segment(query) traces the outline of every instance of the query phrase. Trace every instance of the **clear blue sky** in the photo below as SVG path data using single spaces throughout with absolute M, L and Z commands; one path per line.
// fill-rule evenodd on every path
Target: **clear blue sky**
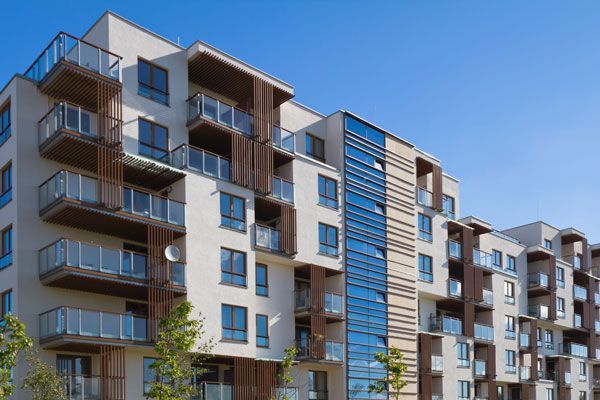
M 4 83 L 16 72 L 23 72 L 59 29 L 78 36 L 108 8 L 176 42 L 178 37 L 184 46 L 199 38 L 295 85 L 298 101 L 326 114 L 341 108 L 350 110 L 416 144 L 420 148 L 440 158 L 445 171 L 461 180 L 463 215 L 476 215 L 488 220 L 500 229 L 542 219 L 560 228 L 574 226 L 586 232 L 591 243 L 600 242 L 600 82 L 600 1 L 589 1 L 515 0 L 479 1 L 283 1 L 118 1 L 94 2 L 65 0 L 58 2 L 5 2 L 0 26 L 3 48 L 0 78 Z

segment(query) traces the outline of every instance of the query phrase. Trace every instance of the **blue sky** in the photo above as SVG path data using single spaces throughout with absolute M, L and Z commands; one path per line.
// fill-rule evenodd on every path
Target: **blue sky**
M 478 215 L 501 229 L 543 219 L 559 228 L 574 226 L 584 231 L 592 243 L 600 241 L 600 134 L 600 2 L 594 1 L 432 1 L 213 1 L 124 1 L 88 2 L 63 0 L 58 2 L 6 2 L 0 29 L 5 54 L 0 65 L 0 81 L 5 82 L 16 72 L 23 72 L 47 43 L 60 29 L 78 36 L 108 8 L 168 38 L 186 45 L 199 38 L 293 84 L 300 102 L 327 114 L 343 107 L 395 133 L 442 160 L 443 170 L 461 180 L 463 215 Z

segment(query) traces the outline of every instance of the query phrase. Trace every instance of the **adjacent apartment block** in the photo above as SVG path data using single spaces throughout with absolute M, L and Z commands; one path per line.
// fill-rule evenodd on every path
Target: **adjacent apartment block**
M 108 11 L 80 38 L 61 32 L 50 41 L 24 73 L 15 75 L 0 92 L 0 268 L 1 318 L 9 312 L 20 316 L 45 361 L 65 376 L 65 387 L 70 399 L 143 399 L 155 377 L 151 372 L 158 323 L 177 303 L 187 299 L 206 320 L 206 336 L 216 343 L 205 371 L 192 379 L 201 400 L 266 400 L 284 394 L 295 400 L 384 399 L 388 393 L 369 393 L 369 386 L 384 379 L 386 372 L 373 355 L 394 346 L 402 351 L 407 368 L 401 399 L 593 399 L 596 387 L 596 333 L 600 330 L 598 274 L 592 266 L 600 259 L 600 246 L 589 246 L 584 234 L 574 229 L 559 230 L 540 222 L 500 232 L 478 217 L 459 217 L 459 181 L 443 173 L 438 160 L 391 133 L 344 109 L 326 116 L 294 101 L 293 86 L 199 40 L 185 48 Z M 294 381 L 285 393 L 277 378 L 286 347 L 299 350 L 292 374 Z M 28 370 L 25 362 L 12 371 L 17 388 Z M 171 245 L 180 250 L 178 260 L 167 259 L 165 249 Z M 28 394 L 18 389 L 14 398 L 27 400 Z

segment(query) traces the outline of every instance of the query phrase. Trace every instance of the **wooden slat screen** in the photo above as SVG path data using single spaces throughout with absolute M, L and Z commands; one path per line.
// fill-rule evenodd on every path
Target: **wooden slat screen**
M 272 139 L 273 117 L 273 86 L 264 80 L 258 77 L 254 77 L 253 109 L 253 127 L 255 140 L 261 143 L 270 143 Z
M 549 277 L 549 286 L 550 290 L 556 290 L 556 259 L 555 255 L 550 255 L 548 259 Z
M 173 306 L 174 296 L 174 292 L 170 289 L 172 286 L 172 263 L 168 261 L 164 255 L 165 248 L 173 243 L 173 232 L 167 229 L 149 225 L 148 228 L 148 266 L 149 288 L 148 298 L 149 312 L 149 332 L 151 340 L 156 340 L 158 332 L 158 322 L 163 318 L 168 315 Z
M 289 255 L 293 255 L 297 253 L 297 232 L 296 209 L 290 206 L 285 205 L 281 205 L 281 244 L 282 252 Z
M 420 364 L 420 368 L 421 372 L 426 373 L 431 373 L 431 369 L 432 365 L 431 366 L 432 346 L 432 340 L 431 336 L 423 333 L 419 333 L 418 336 L 419 344 Z
M 238 357 L 234 357 L 234 399 L 239 400 L 254 400 L 255 376 L 255 360 L 250 358 Z
M 530 331 L 530 341 L 531 357 L 530 355 L 531 361 L 531 380 L 538 380 L 538 369 L 537 360 L 538 356 L 537 343 L 537 320 L 533 319 L 529 321 Z
M 310 265 L 310 290 L 311 312 L 314 313 L 321 314 L 324 312 L 325 304 L 325 278 L 326 280 L 325 268 L 317 265 Z
M 474 337 L 474 304 L 465 302 L 464 305 L 464 325 L 463 329 L 464 331 L 464 335 L 468 337 Z
M 473 263 L 473 247 L 474 243 L 473 236 L 473 230 L 465 226 L 462 231 L 461 235 L 462 243 L 463 259 L 464 263 Z
M 126 382 L 125 355 L 125 348 L 113 346 L 100 346 L 100 390 L 101 400 L 126 400 L 126 392 L 125 388 Z
M 443 207 L 442 190 L 443 192 L 442 183 L 442 171 L 441 167 L 437 165 L 433 165 L 432 174 L 432 192 L 433 208 L 439 211 L 443 211 Z
M 589 268 L 588 257 L 588 242 L 587 238 L 583 237 L 581 241 L 582 247 L 582 252 L 581 269 L 586 272 Z
M 274 398 L 277 381 L 277 363 L 273 361 L 256 360 L 256 371 L 255 384 L 257 392 L 256 400 L 270 400 Z
M 473 297 L 475 301 L 482 302 L 483 300 L 483 272 L 481 269 L 477 269 L 473 268 L 474 286 L 474 292 Z
M 269 145 L 260 143 L 255 141 L 253 144 L 253 159 L 254 181 L 254 190 L 261 194 L 268 194 L 272 193 L 273 187 L 273 147 Z
M 310 351 L 310 357 L 319 360 L 325 359 L 326 345 L 326 317 L 321 314 L 311 314 L 310 319 L 311 328 Z
M 252 140 L 237 134 L 232 136 L 231 173 L 232 182 L 251 189 L 253 186 L 252 159 L 253 149 Z

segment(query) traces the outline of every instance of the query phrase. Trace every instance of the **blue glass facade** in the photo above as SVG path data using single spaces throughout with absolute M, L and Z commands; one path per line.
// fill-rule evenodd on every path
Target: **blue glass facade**
M 385 370 L 374 359 L 375 352 L 387 352 L 388 334 L 387 301 L 388 300 L 386 246 L 387 240 L 386 223 L 385 133 L 380 131 L 348 114 L 345 114 L 344 149 L 344 200 L 346 253 L 347 337 L 348 399 L 360 399 L 387 398 L 387 393 L 369 393 L 368 387 L 385 377 Z

